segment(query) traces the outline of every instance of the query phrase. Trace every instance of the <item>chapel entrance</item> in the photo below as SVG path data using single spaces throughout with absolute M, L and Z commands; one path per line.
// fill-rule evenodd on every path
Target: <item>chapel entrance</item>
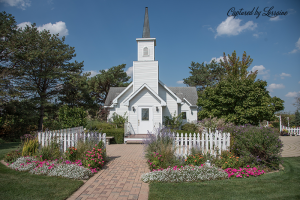
M 149 130 L 151 133 L 153 130 L 153 108 L 149 106 L 142 106 L 144 107 L 139 107 L 138 112 L 138 134 L 147 134 Z

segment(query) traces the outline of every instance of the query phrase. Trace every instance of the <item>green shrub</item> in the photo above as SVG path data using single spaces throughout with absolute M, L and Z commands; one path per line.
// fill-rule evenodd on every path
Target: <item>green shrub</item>
M 5 140 L 1 138 L 0 139 L 0 144 L 6 143 L 5 142 Z
M 106 149 L 104 149 L 104 146 L 101 140 L 98 144 L 99 145 L 95 144 L 95 145 L 92 149 L 85 152 L 85 155 L 83 159 L 82 158 L 83 164 L 84 166 L 91 169 L 100 169 L 103 167 L 106 157 Z
M 239 157 L 235 156 L 234 155 L 234 154 L 228 151 L 222 151 L 219 159 L 215 160 L 214 164 L 219 167 L 223 169 L 231 168 L 238 169 L 238 168 L 243 166 L 243 164 L 240 160 Z
M 124 123 L 128 121 L 128 117 L 127 115 L 126 117 L 127 113 L 126 111 L 123 116 L 116 114 L 118 113 L 113 113 L 112 118 L 111 116 L 110 122 L 114 124 L 116 128 L 119 128 L 124 127 Z
M 75 107 L 71 108 L 67 105 L 63 105 L 59 110 L 59 115 L 58 117 L 60 122 L 62 126 L 62 128 L 67 128 L 83 126 L 85 127 L 87 123 L 86 119 L 87 115 L 86 111 L 83 108 L 79 107 Z
M 113 136 L 114 138 L 115 139 L 111 139 L 111 144 L 123 144 L 124 142 L 124 128 L 120 128 L 116 129 L 105 129 L 100 132 L 105 133 L 106 133 L 106 136 Z
M 200 166 L 206 162 L 206 160 L 203 156 L 202 154 L 198 154 L 199 153 L 192 155 L 192 154 L 188 156 L 187 157 L 185 160 L 185 164 L 187 165 Z
M 21 152 L 18 151 L 20 150 L 14 150 L 12 151 L 11 151 L 5 155 L 4 160 L 5 162 L 10 163 L 15 162 L 17 159 L 18 158 L 22 156 Z
M 170 116 L 164 116 L 164 120 L 163 124 L 167 127 L 171 129 L 179 129 L 181 126 L 183 122 L 182 119 L 182 113 L 177 116 L 176 115 L 176 111 L 172 117 L 172 115 Z
M 77 148 L 73 147 L 69 147 L 66 151 L 65 154 L 67 160 L 75 162 L 74 161 L 76 160 L 77 156 Z
M 39 145 L 38 140 L 36 139 L 32 139 L 34 140 L 26 140 L 23 147 L 22 152 L 22 156 L 34 156 L 36 153 L 38 149 Z
M 197 133 L 198 132 L 198 128 L 197 128 L 196 124 L 192 123 L 185 123 L 181 128 L 182 130 L 188 132 Z
M 97 143 L 98 145 L 98 138 L 92 138 L 94 137 L 87 138 L 87 136 L 84 140 L 84 138 L 78 138 L 78 140 L 76 144 L 77 151 L 76 156 L 76 160 L 83 160 L 83 159 L 85 156 L 85 152 L 91 150 Z
M 162 129 L 162 130 L 158 129 L 159 135 L 155 136 L 157 134 L 148 134 L 148 140 L 145 141 L 145 157 L 148 161 L 148 163 L 150 170 L 157 169 L 166 168 L 169 166 L 173 166 L 177 164 L 182 164 L 180 163 L 180 159 L 177 159 L 175 155 L 176 149 L 177 148 L 174 144 L 174 139 L 170 131 L 166 129 Z
M 100 130 L 98 131 L 109 129 L 115 129 L 115 126 L 113 124 L 106 122 L 95 120 L 88 120 L 86 128 L 89 130 Z
M 276 128 L 280 128 L 280 122 L 272 122 L 273 127 Z
M 237 126 L 232 128 L 231 135 L 231 139 L 233 142 L 230 148 L 232 153 L 240 158 L 241 161 L 245 164 L 252 164 L 258 166 L 265 166 L 272 169 L 279 169 L 279 164 L 281 160 L 280 157 L 281 147 L 283 146 L 282 142 L 279 138 L 278 133 L 274 132 L 274 129 L 261 127 L 260 128 L 249 125 L 244 126 Z

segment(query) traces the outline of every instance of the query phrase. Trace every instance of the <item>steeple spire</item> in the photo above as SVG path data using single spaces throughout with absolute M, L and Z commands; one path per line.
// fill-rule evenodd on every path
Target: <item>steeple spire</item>
M 149 24 L 148 11 L 148 7 L 145 7 L 145 15 L 144 20 L 143 33 L 142 38 L 150 38 L 150 29 Z

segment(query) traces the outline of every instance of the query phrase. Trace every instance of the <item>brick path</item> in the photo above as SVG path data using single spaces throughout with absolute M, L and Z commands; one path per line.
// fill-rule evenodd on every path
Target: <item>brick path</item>
M 139 199 L 139 200 L 148 199 L 148 195 L 149 189 L 148 184 L 144 183 L 140 180 L 141 175 L 149 170 L 146 164 L 146 161 L 143 156 L 143 145 L 137 144 L 121 144 L 113 145 L 107 145 L 107 154 L 112 160 L 100 171 L 90 179 L 69 198 L 69 200 L 102 199 Z M 284 143 L 282 155 L 284 157 L 291 157 L 300 156 L 300 136 L 280 136 L 280 138 Z
M 97 173 L 90 179 L 77 191 L 69 198 L 69 200 L 102 199 L 116 199 L 125 200 L 136 199 L 147 200 L 148 198 L 149 187 L 147 183 L 143 183 L 140 179 L 141 175 L 146 172 L 149 172 L 148 166 L 146 165 L 146 161 L 143 156 L 143 145 L 139 144 L 113 144 L 107 146 L 107 155 L 112 159 L 102 170 Z
M 296 157 L 300 156 L 300 136 L 280 136 L 280 138 L 283 142 L 283 148 L 282 157 Z

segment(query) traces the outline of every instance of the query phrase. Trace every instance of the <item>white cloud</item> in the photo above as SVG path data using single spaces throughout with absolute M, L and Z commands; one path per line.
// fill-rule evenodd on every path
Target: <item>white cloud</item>
M 19 27 L 17 28 L 22 28 L 24 30 L 27 25 L 30 26 L 31 26 L 31 22 L 23 22 L 17 25 Z
M 43 31 L 44 29 L 49 30 L 51 34 L 55 34 L 59 33 L 59 35 L 60 37 L 69 35 L 68 34 L 68 30 L 66 26 L 65 22 L 59 21 L 54 24 L 50 23 L 42 25 L 43 26 L 39 26 L 36 28 L 40 31 Z M 27 24 L 28 25 L 30 26 L 31 24 L 31 22 L 23 22 L 19 24 L 18 25 L 19 28 L 25 28 Z
M 128 76 L 132 77 L 133 75 L 133 66 L 131 67 L 129 67 L 126 72 Z
M 67 30 L 65 22 L 60 21 L 53 24 L 51 23 L 45 24 L 42 26 L 36 28 L 40 31 L 43 31 L 44 29 L 49 30 L 51 34 L 55 34 L 59 33 L 59 36 L 67 36 L 68 34 L 68 28 Z
M 92 71 L 87 71 L 85 72 L 90 72 L 92 74 L 88 77 L 92 77 L 98 75 L 96 74 L 100 74 L 99 71 L 95 71 L 91 70 Z
M 7 5 L 11 6 L 15 6 L 22 9 L 23 10 L 27 9 L 26 8 L 26 7 L 30 7 L 31 5 L 31 1 L 29 0 L 0 0 L 1 3 L 5 3 Z
M 220 62 L 221 59 L 224 63 L 224 58 L 225 57 L 221 56 L 218 58 L 214 57 L 210 60 L 209 64 L 210 62 L 211 64 L 212 60 L 216 60 L 216 62 Z M 228 56 L 226 56 L 226 57 L 228 61 Z
M 237 35 L 241 33 L 242 31 L 247 30 L 253 30 L 257 27 L 257 23 L 252 22 L 254 21 L 249 21 L 243 25 L 240 25 L 240 24 L 242 20 L 238 19 L 236 19 L 232 16 L 230 16 L 217 27 L 217 35 L 216 33 L 215 38 L 218 36 L 223 35 L 227 35 L 229 36 L 233 35 Z
M 291 74 L 281 73 L 283 74 L 280 74 L 281 79 L 284 79 L 286 77 L 291 77 Z
M 274 89 L 282 89 L 286 87 L 282 84 L 277 84 L 273 83 L 269 85 L 267 89 L 271 92 L 273 92 Z
M 276 21 L 283 20 L 278 16 L 274 17 L 272 17 L 271 16 L 270 21 Z
M 179 80 L 181 81 L 177 81 L 177 84 L 183 84 L 183 80 Z
M 263 75 L 263 79 L 267 79 L 271 76 L 269 74 L 270 70 L 265 70 L 266 68 L 262 65 L 258 65 L 260 66 L 255 66 L 250 70 L 253 72 L 257 71 L 256 70 L 258 71 L 258 75 Z
M 258 38 L 259 36 L 259 34 L 253 34 L 254 37 Z
M 297 42 L 295 44 L 296 48 L 290 52 L 288 53 L 296 53 L 299 49 L 300 51 L 300 37 Z
M 287 92 L 289 93 L 284 96 L 289 97 L 297 97 L 297 94 L 300 93 L 300 92 Z

